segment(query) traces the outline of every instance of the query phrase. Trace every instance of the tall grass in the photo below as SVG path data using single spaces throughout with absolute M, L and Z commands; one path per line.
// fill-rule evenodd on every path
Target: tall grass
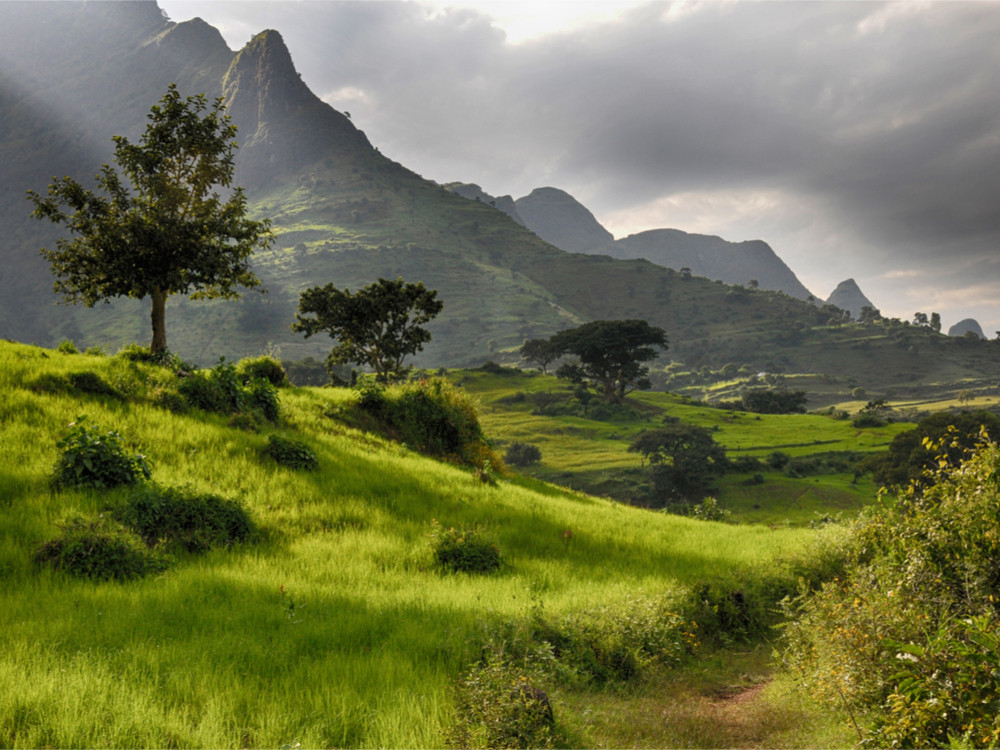
M 169 374 L 110 358 L 58 354 L 0 342 L 0 681 L 0 745 L 138 747 L 439 746 L 453 711 L 453 681 L 473 657 L 484 623 L 525 615 L 536 600 L 556 615 L 619 602 L 627 597 L 683 590 L 723 571 L 778 563 L 806 549 L 813 532 L 709 524 L 653 513 L 529 482 L 480 483 L 469 470 L 436 462 L 325 417 L 349 392 L 313 389 L 281 389 L 282 430 L 307 444 L 320 460 L 317 471 L 293 471 L 262 458 L 269 428 L 253 433 L 231 428 L 226 417 L 194 411 L 179 415 L 155 406 L 143 381 L 169 381 Z M 61 518 L 102 513 L 111 496 L 92 491 L 52 491 L 49 480 L 64 427 L 83 413 L 103 428 L 116 430 L 150 457 L 154 481 L 166 486 L 188 486 L 242 502 L 265 532 L 265 541 L 181 559 L 166 573 L 126 584 L 80 581 L 30 564 L 33 549 L 56 534 Z M 444 526 L 475 525 L 491 532 L 509 565 L 491 577 L 443 574 L 433 565 L 428 537 L 433 519 Z M 42 373 L 62 374 L 90 370 L 130 394 L 125 401 L 63 392 L 33 392 L 29 384 Z

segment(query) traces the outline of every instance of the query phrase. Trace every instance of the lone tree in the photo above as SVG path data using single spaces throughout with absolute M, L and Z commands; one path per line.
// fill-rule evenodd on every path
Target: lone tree
M 537 364 L 542 370 L 543 373 L 546 373 L 548 365 L 560 356 L 558 351 L 555 350 L 549 339 L 532 339 L 524 341 L 519 351 L 521 357 L 526 361 Z
M 640 433 L 629 447 L 627 451 L 639 453 L 650 463 L 649 471 L 655 491 L 663 499 L 676 499 L 698 500 L 709 490 L 713 479 L 725 473 L 729 464 L 724 448 L 717 444 L 709 431 L 696 425 L 676 422 L 661 428 Z
M 422 326 L 440 313 L 444 304 L 436 298 L 437 291 L 427 289 L 422 282 L 405 283 L 401 277 L 394 281 L 380 279 L 352 294 L 349 289 L 340 290 L 331 284 L 306 290 L 302 293 L 292 330 L 305 333 L 306 337 L 325 331 L 338 342 L 327 356 L 327 369 L 350 361 L 374 367 L 378 381 L 384 381 L 404 373 L 403 362 L 406 356 L 420 351 L 432 335 Z
M 549 339 L 554 351 L 560 355 L 573 354 L 579 359 L 579 365 L 559 370 L 574 381 L 589 380 L 597 389 L 600 396 L 607 402 L 621 404 L 630 390 L 649 388 L 648 369 L 644 364 L 659 355 L 658 349 L 667 349 L 667 339 L 664 330 L 641 320 L 619 320 L 615 321 L 593 321 L 575 328 L 556 333 Z
M 230 188 L 233 176 L 236 126 L 232 125 L 219 98 L 209 107 L 204 94 L 183 99 L 173 83 L 158 104 L 151 107 L 145 132 L 137 146 L 122 136 L 115 136 L 115 161 L 126 177 L 128 185 L 113 167 L 105 164 L 95 179 L 101 196 L 67 176 L 49 185 L 47 198 L 28 190 L 28 196 L 35 206 L 32 216 L 67 226 L 73 238 L 57 240 L 55 250 L 41 249 L 57 279 L 53 287 L 70 303 L 82 302 L 91 308 L 98 301 L 124 296 L 152 300 L 150 353 L 162 353 L 166 348 L 165 306 L 168 295 L 192 293 L 191 298 L 239 298 L 236 287 L 254 288 L 261 284 L 250 268 L 249 259 L 255 249 L 266 249 L 273 239 L 269 220 L 248 220 L 244 192 L 237 186 L 224 202 L 215 187 Z

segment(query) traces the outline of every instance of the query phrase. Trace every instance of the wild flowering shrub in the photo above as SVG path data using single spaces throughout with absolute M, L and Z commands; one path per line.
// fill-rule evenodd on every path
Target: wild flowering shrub
M 306 444 L 276 435 L 272 435 L 267 438 L 267 443 L 264 449 L 264 454 L 280 465 L 294 469 L 312 470 L 318 468 L 318 460 L 314 452 Z
M 557 736 L 554 730 L 554 714 L 547 695 L 537 685 L 534 678 L 524 670 L 495 655 L 471 667 L 463 675 L 456 685 L 456 718 L 447 735 L 448 746 L 460 748 L 547 748 L 556 746 Z
M 126 485 L 133 485 L 150 479 L 151 471 L 145 455 L 138 453 L 130 453 L 122 436 L 116 431 L 101 432 L 96 426 L 89 426 L 85 423 L 86 417 L 79 417 L 70 425 L 68 434 L 56 444 L 61 453 L 54 470 L 53 482 L 56 487 L 90 487 L 103 489 Z
M 784 659 L 808 689 L 835 705 L 849 708 L 860 737 L 868 746 L 889 747 L 998 746 L 1000 736 L 1000 567 L 1000 448 L 987 443 L 957 470 L 944 458 L 935 484 L 912 487 L 865 514 L 855 525 L 851 563 L 845 575 L 786 604 L 796 619 L 786 627 Z
M 434 519 L 429 534 L 433 558 L 436 565 L 447 572 L 456 573 L 486 574 L 498 571 L 502 565 L 502 557 L 499 547 L 484 535 L 481 530 L 474 528 L 457 529 L 443 527 Z

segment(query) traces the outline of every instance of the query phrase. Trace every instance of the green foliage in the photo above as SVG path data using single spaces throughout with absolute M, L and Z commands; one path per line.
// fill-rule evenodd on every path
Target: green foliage
M 519 351 L 520 356 L 529 363 L 537 364 L 541 369 L 544 374 L 547 370 L 547 366 L 559 357 L 560 353 L 549 339 L 532 339 L 524 342 Z
M 251 539 L 256 534 L 256 528 L 248 513 L 239 503 L 208 493 L 202 493 L 190 488 L 169 488 L 148 484 L 133 490 L 125 502 L 112 510 L 112 517 L 133 531 L 150 547 L 161 544 L 191 552 L 203 552 L 213 547 L 228 546 Z
M 152 299 L 153 336 L 150 350 L 157 353 L 166 350 L 164 311 L 167 296 L 194 290 L 192 297 L 237 298 L 236 286 L 251 287 L 260 285 L 248 262 L 255 250 L 266 249 L 272 239 L 269 222 L 246 219 L 246 199 L 241 188 L 235 188 L 224 203 L 214 186 L 230 187 L 233 178 L 236 129 L 225 115 L 221 97 L 209 108 L 204 94 L 182 99 L 175 84 L 170 84 L 166 94 L 151 109 L 146 130 L 137 146 L 122 136 L 115 136 L 115 161 L 125 176 L 125 181 L 115 168 L 106 164 L 95 179 L 102 196 L 68 177 L 49 185 L 47 198 L 29 190 L 36 218 L 67 226 L 73 239 L 58 239 L 54 250 L 41 250 L 56 277 L 55 288 L 67 300 L 93 306 L 96 302 L 122 296 Z
M 494 573 L 501 569 L 503 562 L 499 547 L 478 528 L 444 528 L 434 519 L 429 534 L 432 553 L 435 564 L 446 572 L 453 573 L 485 574 Z
M 542 456 L 540 449 L 536 446 L 528 443 L 516 442 L 512 442 L 508 447 L 504 455 L 505 463 L 511 466 L 523 466 L 540 461 Z
M 80 353 L 72 340 L 67 339 L 60 342 L 56 350 L 64 354 L 76 354 Z
M 692 516 L 698 520 L 711 521 L 724 521 L 730 517 L 731 511 L 720 506 L 717 499 L 713 497 L 706 497 L 699 503 L 695 504 L 692 508 Z
M 740 405 L 744 411 L 765 414 L 784 414 L 805 413 L 806 395 L 805 391 L 790 391 L 782 389 L 755 389 L 746 392 L 741 398 Z
M 717 444 L 709 431 L 696 425 L 677 422 L 655 430 L 646 430 L 640 433 L 630 445 L 627 451 L 641 454 L 650 463 L 649 470 L 656 495 L 661 503 L 667 500 L 694 500 L 704 495 L 714 478 L 725 473 L 728 467 L 724 448 Z
M 394 281 L 381 278 L 352 294 L 349 289 L 340 290 L 331 284 L 302 292 L 293 330 L 303 332 L 307 337 L 324 331 L 338 341 L 327 358 L 328 369 L 350 361 L 374 367 L 378 381 L 383 381 L 403 375 L 405 357 L 419 352 L 432 336 L 423 326 L 443 310 L 443 303 L 436 299 L 436 291 L 428 290 L 422 282 L 404 283 L 402 277 Z
M 280 404 L 277 389 L 268 379 L 253 377 L 245 384 L 235 365 L 222 358 L 218 364 L 210 370 L 201 370 L 190 374 L 181 380 L 177 390 L 190 405 L 208 412 L 223 414 L 237 414 L 245 412 L 256 412 L 272 422 L 277 422 L 280 416 Z
M 495 654 L 466 671 L 456 684 L 456 718 L 447 735 L 448 746 L 459 748 L 548 748 L 556 746 L 553 710 L 547 695 L 537 686 L 535 678 L 523 669 L 504 660 L 500 655 Z
M 898 434 L 893 440 L 886 454 L 869 459 L 863 464 L 864 468 L 870 470 L 875 481 L 886 487 L 903 488 L 912 482 L 923 487 L 945 466 L 958 466 L 981 441 L 984 435 L 993 440 L 1000 440 L 1000 418 L 995 414 L 983 411 L 963 412 L 955 414 L 941 412 L 927 417 L 919 421 L 914 429 Z
M 575 381 L 590 380 L 596 387 L 604 401 L 621 404 L 629 390 L 649 388 L 648 369 L 644 364 L 659 355 L 658 349 L 667 349 L 667 338 L 664 330 L 650 325 L 643 320 L 611 320 L 586 323 L 576 328 L 558 332 L 548 339 L 551 350 L 559 355 L 573 354 L 579 359 L 579 365 L 569 369 L 561 369 L 565 376 Z
M 107 523 L 104 519 L 88 520 L 76 518 L 64 524 L 62 535 L 43 544 L 33 555 L 35 564 L 47 565 L 74 576 L 101 581 L 130 581 L 166 569 L 166 562 L 147 548 L 135 535 L 116 526 Z
M 80 416 L 75 422 L 70 424 L 68 433 L 56 445 L 62 451 L 54 469 L 53 484 L 58 487 L 89 487 L 104 489 L 125 485 L 133 485 L 149 479 L 152 474 L 145 456 L 139 453 L 128 453 L 123 437 L 116 431 L 102 433 L 97 427 L 85 424 L 86 417 Z
M 304 443 L 275 435 L 270 435 L 267 439 L 267 443 L 264 449 L 264 454 L 280 465 L 288 468 L 304 470 L 313 470 L 317 468 L 319 463 L 316 455 L 309 446 Z
M 237 374 L 245 384 L 255 379 L 262 379 L 276 387 L 281 387 L 287 384 L 287 375 L 281 361 L 270 355 L 264 355 L 256 357 L 242 359 L 237 363 L 236 370 Z
M 149 348 L 133 343 L 121 348 L 116 355 L 128 361 L 145 363 L 167 368 L 177 371 L 188 372 L 195 370 L 194 366 L 184 362 L 180 357 L 166 349 L 154 352 Z
M 489 445 L 480 425 L 475 405 L 465 392 L 439 377 L 385 387 L 367 380 L 359 384 L 358 409 L 374 418 L 386 433 L 422 453 L 480 468 L 487 462 L 493 467 L 500 469 L 502 464 Z
M 957 468 L 942 460 L 942 468 L 925 487 L 912 486 L 895 499 L 867 512 L 856 524 L 847 573 L 811 594 L 804 592 L 787 607 L 797 618 L 786 630 L 785 658 L 808 688 L 834 705 L 845 705 L 853 714 L 865 744 L 878 747 L 995 746 L 1000 740 L 1000 637 L 997 627 L 1000 580 L 996 564 L 1000 550 L 1000 449 L 988 443 Z

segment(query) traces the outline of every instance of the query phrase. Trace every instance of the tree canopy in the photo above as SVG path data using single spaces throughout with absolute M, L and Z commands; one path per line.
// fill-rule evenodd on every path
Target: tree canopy
M 655 490 L 662 499 L 677 499 L 698 500 L 708 491 L 713 478 L 725 473 L 729 463 L 723 447 L 717 444 L 709 431 L 696 425 L 676 422 L 659 429 L 644 431 L 638 435 L 627 450 L 642 454 L 650 463 L 650 472 Z
M 138 145 L 116 135 L 114 160 L 125 176 L 106 163 L 95 178 L 98 192 L 90 191 L 68 176 L 51 184 L 45 197 L 28 190 L 28 196 L 35 206 L 33 216 L 67 226 L 72 238 L 57 240 L 55 249 L 41 249 L 56 277 L 55 288 L 68 302 L 90 305 L 122 296 L 152 299 L 152 353 L 166 350 L 165 303 L 170 294 L 191 294 L 191 298 L 239 298 L 237 287 L 253 288 L 260 285 L 248 262 L 254 250 L 267 248 L 272 240 L 269 220 L 247 219 L 246 201 L 242 188 L 233 188 L 225 201 L 215 188 L 232 186 L 236 128 L 230 122 L 220 98 L 210 106 L 203 94 L 183 99 L 173 83 L 157 105 L 151 108 L 146 129 Z
M 292 329 L 304 333 L 307 337 L 324 331 L 338 341 L 327 357 L 328 368 L 349 362 L 359 363 L 374 368 L 377 378 L 383 381 L 403 373 L 405 357 L 421 350 L 432 336 L 423 326 L 443 310 L 443 303 L 436 298 L 436 291 L 427 289 L 422 282 L 406 283 L 401 277 L 393 281 L 381 278 L 354 293 L 336 288 L 333 284 L 309 289 L 301 293 L 299 308 Z
M 667 349 L 667 338 L 664 330 L 641 320 L 612 320 L 608 321 L 594 321 L 554 334 L 549 340 L 553 350 L 560 355 L 571 354 L 579 358 L 579 366 L 562 371 L 577 379 L 584 378 L 591 382 L 605 401 L 620 404 L 631 390 L 649 388 L 648 369 L 644 364 L 659 355 L 659 349 Z

